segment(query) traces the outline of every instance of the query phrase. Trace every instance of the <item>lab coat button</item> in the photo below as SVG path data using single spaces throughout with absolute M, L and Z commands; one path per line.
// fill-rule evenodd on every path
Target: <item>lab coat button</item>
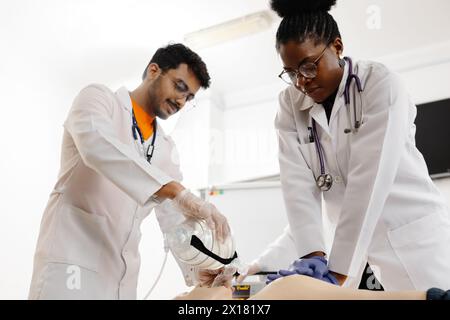
M 335 176 L 334 180 L 336 183 L 340 183 L 342 180 L 340 176 Z

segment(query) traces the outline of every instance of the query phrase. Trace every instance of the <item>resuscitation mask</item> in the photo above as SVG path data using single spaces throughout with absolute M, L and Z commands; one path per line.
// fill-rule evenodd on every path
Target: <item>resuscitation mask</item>
M 165 237 L 168 245 L 174 256 L 182 262 L 201 269 L 215 270 L 228 266 L 236 268 L 239 273 L 246 271 L 244 266 L 237 257 L 237 253 L 235 250 L 235 244 L 233 236 L 230 234 L 222 244 L 216 239 L 214 231 L 207 226 L 206 222 L 202 220 L 186 219 L 183 223 L 172 228 L 165 233 Z

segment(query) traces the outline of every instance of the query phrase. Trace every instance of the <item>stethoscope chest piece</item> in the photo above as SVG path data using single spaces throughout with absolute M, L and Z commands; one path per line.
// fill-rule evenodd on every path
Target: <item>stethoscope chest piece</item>
M 333 183 L 333 179 L 331 175 L 329 174 L 322 174 L 316 179 L 316 183 L 318 188 L 323 191 L 327 191 L 331 189 Z

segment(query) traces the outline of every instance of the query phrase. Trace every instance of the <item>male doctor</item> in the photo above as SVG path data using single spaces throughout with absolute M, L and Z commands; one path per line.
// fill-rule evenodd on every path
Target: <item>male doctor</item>
M 200 87 L 209 88 L 210 79 L 206 66 L 198 55 L 182 44 L 174 44 L 157 50 L 144 72 L 142 84 L 132 92 L 123 87 L 114 92 L 102 85 L 90 85 L 83 89 L 75 99 L 64 126 L 60 173 L 43 216 L 34 261 L 34 268 L 29 295 L 29 299 L 135 299 L 140 262 L 138 248 L 141 235 L 140 226 L 144 218 L 154 209 L 162 231 L 182 222 L 187 218 L 204 219 L 216 232 L 218 238 L 223 239 L 229 235 L 229 229 L 226 218 L 211 204 L 203 201 L 191 193 L 179 183 L 182 179 L 174 143 L 158 124 L 157 119 L 167 119 L 193 100 Z M 187 285 L 196 283 L 197 271 L 180 263 Z

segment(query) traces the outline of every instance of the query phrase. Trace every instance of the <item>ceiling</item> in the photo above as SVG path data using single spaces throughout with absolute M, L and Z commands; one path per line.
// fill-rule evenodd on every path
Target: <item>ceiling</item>
M 90 82 L 102 82 L 115 87 L 121 84 L 136 85 L 145 66 L 155 50 L 171 41 L 182 41 L 185 34 L 255 12 L 268 9 L 268 0 L 232 0 L 222 1 L 200 0 L 191 1 L 179 0 L 39 0 L 17 0 L 0 3 L 0 35 L 3 42 L 2 53 L 21 60 L 21 67 L 16 72 L 26 72 L 32 67 L 43 76 L 66 88 L 79 88 Z M 340 27 L 347 54 L 363 58 L 374 58 L 415 48 L 450 39 L 449 0 L 338 0 L 338 6 L 332 12 Z M 274 47 L 274 37 L 279 19 L 269 30 L 230 42 L 197 51 L 207 63 L 213 80 L 212 92 L 223 95 L 237 91 L 265 85 L 278 81 L 276 77 L 282 67 Z M 381 30 L 369 30 L 366 23 L 370 16 L 366 9 L 375 4 L 381 11 Z M 0 68 L 8 68 L 7 62 L 3 61 Z

